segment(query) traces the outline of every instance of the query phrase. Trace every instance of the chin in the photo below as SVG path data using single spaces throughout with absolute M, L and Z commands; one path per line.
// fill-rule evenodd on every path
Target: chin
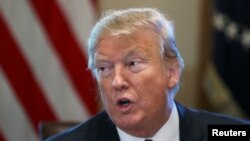
M 116 118 L 113 120 L 114 122 L 119 128 L 124 129 L 132 129 L 136 127 L 138 127 L 138 126 L 140 123 L 140 119 L 135 117 L 119 117 L 117 118 Z

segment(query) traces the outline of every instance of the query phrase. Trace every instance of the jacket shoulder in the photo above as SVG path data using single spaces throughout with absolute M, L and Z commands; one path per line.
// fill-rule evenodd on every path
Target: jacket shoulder
M 101 132 L 106 129 L 102 129 L 105 128 L 109 128 L 113 130 L 116 128 L 108 116 L 106 112 L 101 112 L 96 115 L 92 117 L 86 121 L 77 125 L 76 126 L 66 130 L 46 140 L 47 141 L 70 141 L 75 140 L 73 141 L 87 140 L 85 139 L 92 140 L 96 140 L 98 134 L 102 134 Z
M 189 108 L 185 107 L 182 105 L 178 103 L 176 103 L 177 109 L 178 109 L 180 125 L 180 140 L 187 141 L 203 140 L 206 141 L 207 137 L 208 125 L 224 125 L 243 124 L 249 124 L 250 126 L 250 122 L 246 120 L 222 114 L 215 113 L 206 111 Z
M 182 117 L 194 119 L 198 122 L 205 124 L 250 124 L 250 121 L 246 120 L 241 118 L 235 117 L 228 115 L 217 113 L 201 110 L 194 109 L 185 107 L 179 104 L 177 104 L 178 111 L 180 116 Z

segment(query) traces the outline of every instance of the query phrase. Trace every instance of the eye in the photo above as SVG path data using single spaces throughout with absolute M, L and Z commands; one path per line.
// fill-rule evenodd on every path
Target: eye
M 130 61 L 128 64 L 129 67 L 135 66 L 139 64 L 141 62 L 137 61 L 133 60 L 135 61 Z
M 134 59 L 130 61 L 128 61 L 127 66 L 132 72 L 138 72 L 142 70 L 144 68 L 145 64 L 141 59 Z
M 104 77 L 109 75 L 110 74 L 112 70 L 112 66 L 107 64 L 101 64 L 103 65 L 98 65 L 97 68 L 98 75 L 103 76 L 101 77 L 105 76 Z
M 108 68 L 106 67 L 99 67 L 98 69 L 100 72 L 107 71 Z

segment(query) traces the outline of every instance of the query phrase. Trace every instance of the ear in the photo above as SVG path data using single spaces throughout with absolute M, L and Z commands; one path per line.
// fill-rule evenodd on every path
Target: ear
M 179 81 L 180 79 L 181 71 L 180 66 L 177 60 L 173 61 L 173 60 L 168 63 L 167 72 L 167 77 L 168 81 L 167 86 L 170 90 L 171 89 L 176 86 L 176 85 Z

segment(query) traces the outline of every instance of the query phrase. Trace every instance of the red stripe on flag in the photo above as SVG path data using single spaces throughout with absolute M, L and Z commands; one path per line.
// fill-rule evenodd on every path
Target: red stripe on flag
M 0 129 L 0 141 L 7 141 L 4 137 Z
M 64 66 L 82 101 L 86 104 L 87 108 L 91 114 L 97 113 L 97 103 L 95 100 L 95 89 L 93 81 L 90 72 L 86 70 L 87 66 L 86 60 L 80 46 L 77 42 L 73 35 L 65 18 L 60 8 L 54 0 L 41 0 L 43 1 L 36 0 L 30 1 L 30 2 L 34 8 L 43 25 L 46 30 L 49 37 L 50 38 L 54 48 L 57 52 Z
M 99 6 L 97 0 L 90 0 L 91 4 L 95 10 L 94 11 L 98 12 L 99 8 Z
M 15 92 L 17 98 L 18 98 L 31 121 L 34 129 L 38 132 L 37 126 L 41 120 L 55 120 L 56 118 L 45 98 L 42 91 L 33 75 L 31 70 L 19 48 L 15 41 L 11 36 L 11 32 L 8 30 L 7 26 L 4 21 L 0 14 L 0 27 L 1 31 L 0 38 L 0 64 L 2 65 L 3 71 L 6 75 L 9 81 Z

